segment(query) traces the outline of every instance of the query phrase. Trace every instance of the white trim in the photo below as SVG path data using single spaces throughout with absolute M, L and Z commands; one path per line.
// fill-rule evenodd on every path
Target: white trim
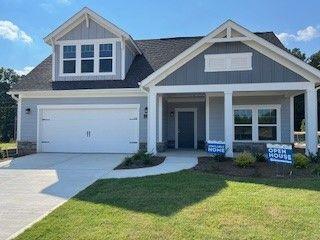
M 234 129 L 236 125 L 234 122 L 234 111 L 236 110 L 247 109 L 252 110 L 252 124 L 247 124 L 251 126 L 252 126 L 252 140 L 236 140 L 235 138 L 235 134 L 233 134 L 233 141 L 236 142 L 260 142 L 264 143 L 268 142 L 280 142 L 282 141 L 282 137 L 281 116 L 281 105 L 279 104 L 252 104 L 248 105 L 233 105 L 232 119 L 233 123 L 233 129 Z M 259 124 L 258 121 L 258 110 L 260 109 L 276 109 L 277 116 L 277 120 L 276 124 Z M 258 127 L 263 125 L 264 126 L 270 125 L 271 126 L 276 126 L 277 130 L 277 139 L 275 140 L 259 140 L 258 131 Z M 245 124 L 242 126 L 246 126 Z
M 117 40 L 113 39 L 91 39 L 93 40 L 69 41 L 58 42 L 60 47 L 59 66 L 59 77 L 78 76 L 95 76 L 116 75 L 116 63 L 117 59 L 116 55 L 116 46 Z M 99 44 L 112 44 L 112 57 L 107 57 L 107 58 L 99 56 Z M 81 45 L 94 45 L 94 58 L 81 58 Z M 86 59 L 90 60 L 94 60 L 94 72 L 90 73 L 81 73 L 81 60 L 86 60 Z M 99 72 L 99 59 L 112 59 L 112 72 Z M 64 46 L 68 46 L 72 45 L 76 46 L 76 58 L 66 59 L 63 58 L 63 50 Z M 76 61 L 76 73 L 63 73 L 63 61 L 74 60 Z
M 311 89 L 306 91 L 305 96 L 305 125 L 306 129 L 305 133 L 306 141 L 306 153 L 307 155 L 312 154 L 317 154 L 318 150 L 318 138 L 317 133 L 318 129 L 317 108 L 317 93 L 316 89 Z
M 297 70 L 302 69 L 305 74 L 301 75 L 308 80 L 314 83 L 319 82 L 320 75 L 320 71 L 314 68 L 302 61 L 293 56 L 287 52 L 272 44 L 234 22 L 230 20 L 228 20 L 206 36 L 174 58 L 166 64 L 153 73 L 143 80 L 140 84 L 143 87 L 148 87 L 156 85 L 160 81 L 173 72 L 200 53 L 209 47 L 214 43 L 214 38 L 223 31 L 229 27 L 230 27 L 246 37 L 259 44 L 267 48 L 269 52 L 273 52 L 281 56 L 288 61 L 292 62 L 294 66 L 292 70 L 299 74 Z M 243 40 L 244 43 L 247 43 L 247 40 Z
M 231 157 L 233 157 L 233 138 L 234 134 L 233 127 L 233 116 L 232 118 L 233 112 L 233 92 L 231 91 L 225 91 L 224 94 L 224 138 L 226 146 L 226 156 Z
M 52 61 L 52 70 L 51 68 L 52 74 L 52 81 L 55 81 L 55 70 L 56 72 L 55 63 L 56 59 L 55 52 L 55 46 L 56 45 L 52 44 L 52 57 L 51 55 Z
M 293 143 L 294 143 L 294 96 L 290 96 L 290 142 Z
M 20 97 L 19 98 L 17 102 L 17 141 L 21 141 L 21 124 L 22 106 L 21 107 L 22 101 Z
M 258 91 L 273 91 L 288 90 L 286 91 L 293 90 L 299 90 L 314 89 L 315 85 L 311 83 L 307 82 L 289 82 L 285 83 L 260 83 L 238 84 L 219 84 L 197 85 L 187 85 L 165 86 L 153 86 L 152 89 L 158 93 L 180 93 L 209 92 L 213 92 L 211 93 L 217 92 L 232 91 L 237 92 L 241 91 L 245 92 Z
M 248 52 L 246 53 L 234 53 L 214 54 L 205 54 L 204 57 L 205 61 L 205 65 L 204 72 L 219 72 L 240 71 L 245 71 L 252 70 L 252 52 Z M 232 59 L 234 59 L 235 58 L 241 58 L 245 59 L 245 66 L 236 66 L 232 64 Z M 223 61 L 224 65 L 219 67 L 218 65 L 214 64 L 214 61 Z
M 142 54 L 140 50 L 130 35 L 107 20 L 96 13 L 90 9 L 86 7 L 84 7 L 84 8 L 74 15 L 64 23 L 61 25 L 51 33 L 44 38 L 44 41 L 48 44 L 50 44 L 50 39 L 54 37 L 56 39 L 58 39 L 71 30 L 79 24 L 84 20 L 85 20 L 86 16 L 99 24 L 106 29 L 110 31 L 119 37 L 123 36 L 124 38 L 129 40 L 131 42 L 135 49 L 137 53 Z
M 205 108 L 206 113 L 205 111 L 206 120 L 206 141 L 208 142 L 210 139 L 210 97 L 207 93 L 206 96 L 206 97 L 205 104 L 206 102 Z
M 178 128 L 179 130 L 178 121 L 178 116 L 179 112 L 193 112 L 194 114 L 194 149 L 197 149 L 197 143 L 198 139 L 197 132 L 197 108 L 175 108 L 175 147 L 177 150 L 179 145 L 178 143 L 179 139 Z
M 76 90 L 62 90 L 40 91 L 10 92 L 7 94 L 18 94 L 22 98 L 70 98 L 93 97 L 147 97 L 147 94 L 139 89 L 140 88 L 133 88 L 131 89 L 125 88 L 121 89 L 104 89 Z
M 205 102 L 205 98 L 201 97 L 195 97 L 189 96 L 191 97 L 171 97 L 167 98 L 167 102 L 169 103 L 173 103 L 188 102 Z
M 72 104 L 70 105 L 38 105 L 37 108 L 37 152 L 41 152 L 42 151 L 41 146 L 41 136 L 40 132 L 41 126 L 41 122 L 42 115 L 43 110 L 52 109 L 136 109 L 137 111 L 137 131 L 138 137 L 137 135 L 138 142 L 140 138 L 139 126 L 140 124 L 139 120 L 140 112 L 140 104 L 84 104 L 82 105 Z
M 159 103 L 158 108 L 158 125 L 159 123 L 158 128 L 158 142 L 162 143 L 163 139 L 163 96 L 161 95 L 159 95 L 158 99 Z
M 122 38 L 121 43 L 121 79 L 124 80 L 125 78 L 125 71 L 126 57 L 126 53 L 125 49 L 126 50 L 124 41 Z
M 148 129 L 147 134 L 148 132 L 147 149 L 150 154 L 151 153 L 156 154 L 157 152 L 157 110 L 157 94 L 154 92 L 150 91 L 148 95 Z

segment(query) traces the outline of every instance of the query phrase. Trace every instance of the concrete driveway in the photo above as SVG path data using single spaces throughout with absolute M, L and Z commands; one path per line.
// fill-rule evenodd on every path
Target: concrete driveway
M 4 162 L 0 163 L 0 240 L 13 237 L 20 233 L 27 227 L 39 220 L 80 191 L 85 188 L 120 164 L 126 155 L 120 154 L 49 154 L 43 153 L 17 158 L 11 161 Z

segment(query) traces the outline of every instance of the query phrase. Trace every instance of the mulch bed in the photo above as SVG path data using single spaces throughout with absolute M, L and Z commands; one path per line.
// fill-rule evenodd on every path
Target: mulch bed
M 253 167 L 243 168 L 238 167 L 233 163 L 232 159 L 228 159 L 225 161 L 216 162 L 212 157 L 198 157 L 198 164 L 194 168 L 194 170 L 209 173 L 222 174 L 220 175 L 243 177 L 250 177 L 273 178 L 281 177 L 284 178 L 305 178 L 316 177 L 312 174 L 312 170 L 315 166 L 315 164 L 311 164 L 307 169 L 297 169 L 289 165 L 284 165 L 284 167 L 279 167 L 275 164 L 271 164 L 266 162 L 256 162 Z
M 125 161 L 116 167 L 115 169 L 133 169 L 149 167 L 156 166 L 164 162 L 165 158 L 166 157 L 158 156 L 152 156 L 150 162 L 147 164 L 141 160 L 136 160 L 129 164 Z

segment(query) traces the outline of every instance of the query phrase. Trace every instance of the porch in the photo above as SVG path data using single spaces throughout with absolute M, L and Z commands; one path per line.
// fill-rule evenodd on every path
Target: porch
M 251 91 L 253 84 L 241 84 L 238 89 L 223 91 L 218 89 L 209 91 L 211 86 L 201 92 L 192 92 L 193 86 L 187 88 L 176 86 L 156 87 L 148 93 L 148 151 L 153 153 L 167 151 L 173 149 L 184 151 L 191 149 L 204 150 L 207 140 L 225 141 L 228 156 L 232 157 L 234 153 L 246 150 L 256 152 L 265 152 L 266 142 L 294 144 L 294 106 L 293 97 L 305 92 L 306 104 L 306 153 L 317 153 L 317 120 L 316 91 L 311 84 L 301 84 L 294 87 L 286 86 L 286 90 L 275 82 L 273 85 L 278 85 L 279 89 L 275 86 L 264 91 L 257 89 Z

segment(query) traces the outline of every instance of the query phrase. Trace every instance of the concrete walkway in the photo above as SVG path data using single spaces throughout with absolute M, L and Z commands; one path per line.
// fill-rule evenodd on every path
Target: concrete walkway
M 133 169 L 124 169 L 114 170 L 107 173 L 103 178 L 107 179 L 116 178 L 129 178 L 149 176 L 170 173 L 177 172 L 183 170 L 192 168 L 197 165 L 198 161 L 197 157 L 190 154 L 185 154 L 182 153 L 178 154 L 166 154 L 167 156 L 164 162 L 158 165 L 153 167 Z
M 11 238 L 15 236 L 65 202 L 70 198 L 82 190 L 113 169 L 123 161 L 125 155 L 121 154 L 47 154 L 43 153 L 23 157 L 0 163 L 0 240 Z

